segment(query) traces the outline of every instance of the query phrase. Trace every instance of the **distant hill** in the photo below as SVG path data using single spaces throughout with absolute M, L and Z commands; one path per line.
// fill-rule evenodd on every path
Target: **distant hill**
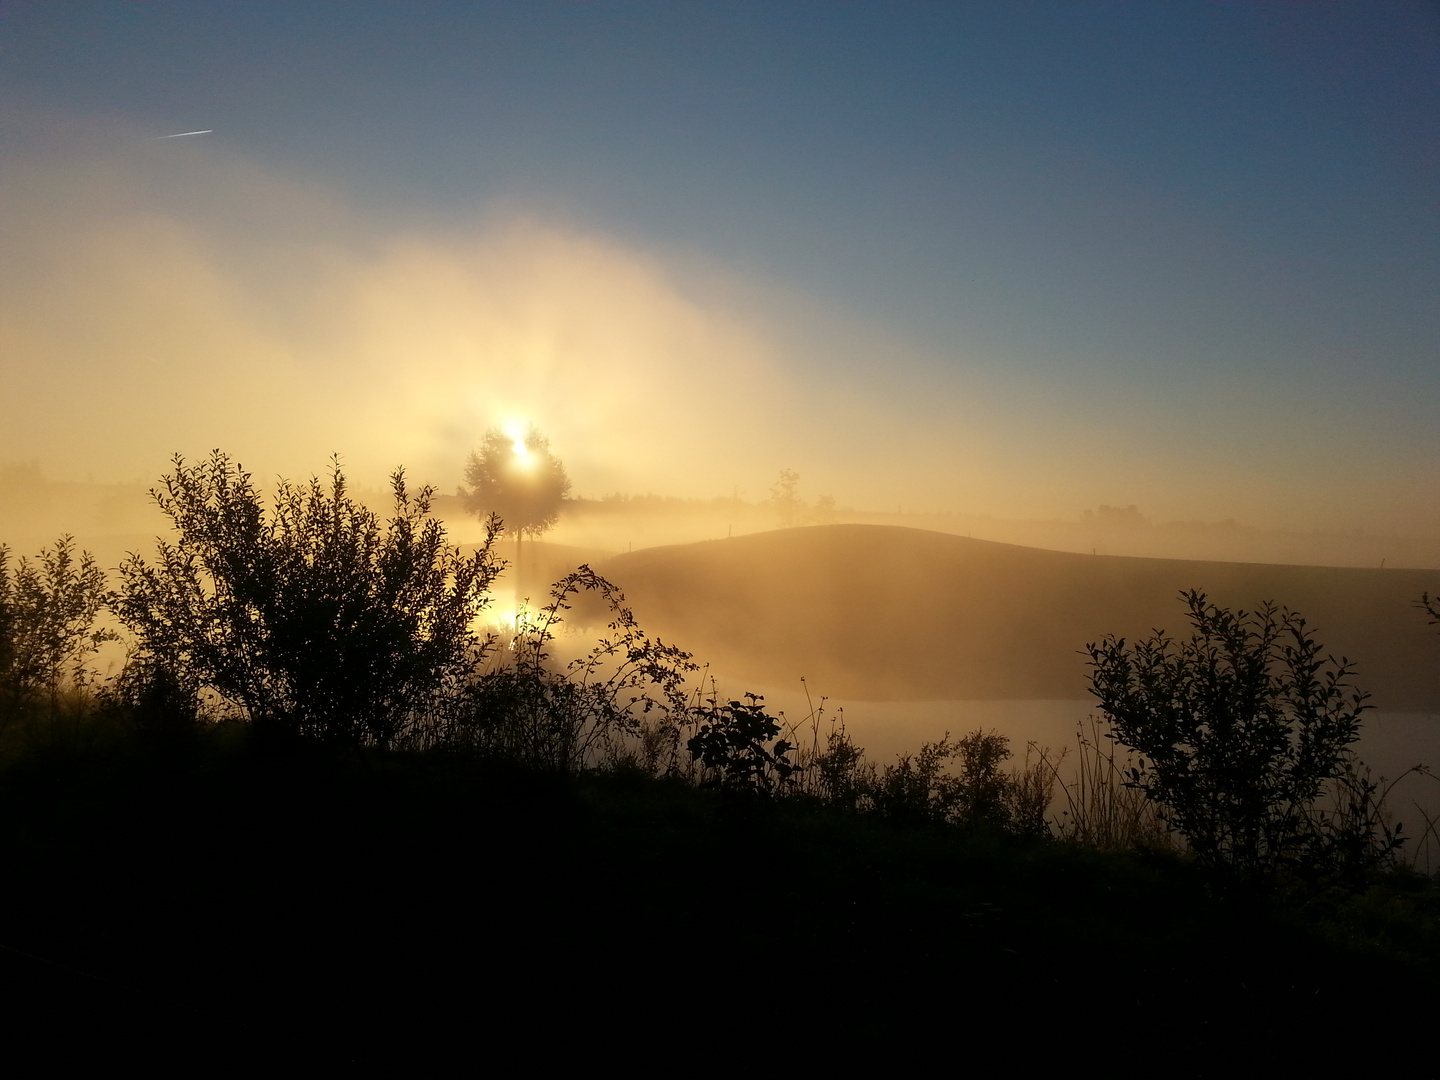
M 1056 552 L 892 526 L 836 525 L 792 529 L 620 554 L 595 567 L 623 589 L 643 627 L 691 651 L 729 676 L 771 685 L 790 684 L 802 674 L 819 693 L 850 699 L 889 700 L 1086 698 L 1086 660 L 1080 649 L 1110 632 L 1133 639 L 1159 628 L 1179 637 L 1190 632 L 1179 592 L 1199 587 L 1216 603 L 1251 610 L 1268 599 L 1301 612 L 1327 650 L 1358 662 L 1357 682 L 1381 709 L 1440 713 L 1440 637 L 1414 604 L 1422 591 L 1440 592 L 1440 572 L 1149 559 Z

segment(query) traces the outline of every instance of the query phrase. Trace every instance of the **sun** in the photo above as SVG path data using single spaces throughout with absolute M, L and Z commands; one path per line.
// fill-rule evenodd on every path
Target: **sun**
M 524 440 L 528 425 L 521 421 L 509 421 L 502 427 L 502 431 L 515 441 L 511 449 L 516 455 L 523 458 L 529 453 Z

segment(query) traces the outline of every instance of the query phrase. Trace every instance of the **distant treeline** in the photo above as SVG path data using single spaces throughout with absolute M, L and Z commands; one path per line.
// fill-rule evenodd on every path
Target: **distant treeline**
M 696 540 L 711 537 L 729 525 L 738 533 L 781 526 L 842 523 L 899 525 L 1053 550 L 1144 557 L 1345 566 L 1440 569 L 1440 538 L 1374 533 L 1358 527 L 1343 533 L 1260 528 L 1230 519 L 1156 522 L 1135 505 L 1103 506 L 1082 512 L 1078 519 L 1005 519 L 956 511 L 925 511 L 899 506 L 892 510 L 855 508 L 822 495 L 807 501 L 793 494 L 790 507 L 778 507 L 773 493 L 750 500 L 737 491 L 728 496 L 697 497 L 613 492 L 597 497 L 576 497 L 565 500 L 561 523 L 639 518 L 694 522 Z M 35 461 L 0 464 L 0 526 L 10 535 L 43 536 L 69 530 L 80 535 L 143 531 L 153 527 L 155 516 L 144 482 L 105 484 L 49 480 Z M 459 496 L 436 494 L 432 503 L 437 514 L 451 523 L 472 517 Z M 390 495 L 382 489 L 358 489 L 353 497 L 374 511 L 384 512 Z

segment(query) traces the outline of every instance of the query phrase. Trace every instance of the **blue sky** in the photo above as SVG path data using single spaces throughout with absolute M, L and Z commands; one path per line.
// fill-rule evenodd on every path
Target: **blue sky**
M 450 487 L 479 428 L 516 414 L 542 424 L 582 489 L 762 494 L 782 466 L 844 502 L 1031 516 L 1072 516 L 1097 503 L 1137 503 L 1152 516 L 1440 534 L 1440 11 L 1425 4 L 125 4 L 0 4 L 0 228 L 0 348 L 14 391 L 0 407 L 0 459 L 37 459 L 54 475 L 158 476 L 169 453 L 223 446 L 261 468 L 303 475 L 337 449 L 365 471 L 404 462 Z M 218 398 L 234 408 L 192 416 L 182 402 Z M 214 134 L 166 142 L 152 136 L 198 129 Z

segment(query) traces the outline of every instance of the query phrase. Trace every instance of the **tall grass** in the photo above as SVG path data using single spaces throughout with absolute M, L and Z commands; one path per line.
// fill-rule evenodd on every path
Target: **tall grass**
M 1424 824 L 1418 832 L 1415 842 L 1409 854 L 1408 861 L 1415 870 L 1431 878 L 1440 878 L 1440 814 L 1432 814 L 1425 810 L 1419 803 L 1412 800 L 1412 805 Z M 1420 774 L 1440 781 L 1430 770 L 1425 769 Z
M 1092 714 L 1077 724 L 1073 779 L 1067 779 L 1061 768 L 1070 756 L 1068 747 L 1055 756 L 1049 749 L 1030 744 L 1030 748 L 1061 793 L 1064 808 L 1052 819 L 1053 829 L 1059 838 L 1108 851 L 1145 850 L 1179 851 L 1184 841 L 1164 822 L 1161 809 L 1138 788 L 1130 783 L 1133 772 L 1143 764 L 1136 753 L 1122 745 L 1101 719 Z

